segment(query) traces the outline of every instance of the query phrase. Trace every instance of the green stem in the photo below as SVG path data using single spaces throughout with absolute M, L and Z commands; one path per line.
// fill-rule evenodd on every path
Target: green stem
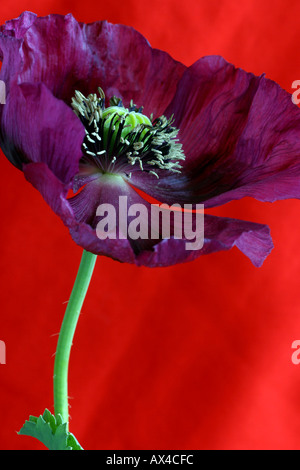
M 92 276 L 97 256 L 87 251 L 83 251 L 81 261 L 77 275 L 61 327 L 55 357 L 53 382 L 54 392 L 54 409 L 56 417 L 59 413 L 68 426 L 69 419 L 68 392 L 68 370 L 70 353 L 73 339 L 78 320 L 81 310 Z

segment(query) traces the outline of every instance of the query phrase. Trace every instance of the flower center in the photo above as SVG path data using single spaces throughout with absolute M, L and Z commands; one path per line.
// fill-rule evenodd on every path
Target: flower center
M 96 165 L 98 170 L 103 173 L 124 174 L 130 178 L 133 171 L 145 171 L 159 178 L 159 172 L 163 170 L 180 173 L 181 169 L 180 161 L 186 159 L 181 146 L 177 138 L 178 130 L 172 126 L 173 118 L 167 119 L 165 115 L 153 120 L 153 115 L 149 118 L 142 113 L 142 108 L 138 108 L 131 100 L 129 108 L 124 107 L 121 99 L 114 96 L 110 100 L 110 106 L 105 109 L 105 96 L 102 89 L 98 87 L 99 97 L 95 94 L 91 94 L 86 97 L 77 90 L 72 100 L 72 106 L 74 111 L 84 125 L 86 133 L 82 148 L 83 152 L 82 164 Z

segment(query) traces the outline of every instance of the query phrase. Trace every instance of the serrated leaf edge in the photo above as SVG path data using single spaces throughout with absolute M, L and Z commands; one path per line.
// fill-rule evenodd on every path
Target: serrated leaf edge
M 74 435 L 67 430 L 67 423 L 63 422 L 61 415 L 54 416 L 48 409 L 45 409 L 44 413 L 38 417 L 31 415 L 29 416 L 29 420 L 26 420 L 24 424 L 18 433 L 18 435 L 26 435 L 34 438 L 40 441 L 47 447 L 47 444 L 35 434 L 39 434 L 35 432 L 38 428 L 39 424 L 48 426 L 50 435 L 54 437 L 55 436 L 61 437 L 62 439 L 65 437 L 65 450 L 83 450 L 83 449 Z M 32 431 L 29 431 L 31 427 Z

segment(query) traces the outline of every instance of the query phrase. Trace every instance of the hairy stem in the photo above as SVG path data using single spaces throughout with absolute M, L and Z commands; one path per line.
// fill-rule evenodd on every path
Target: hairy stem
M 68 424 L 69 420 L 68 389 L 68 373 L 70 353 L 75 332 L 78 320 L 81 310 L 92 276 L 97 256 L 84 250 L 82 256 L 81 261 L 71 295 L 68 304 L 62 324 L 56 349 L 53 380 L 54 396 L 54 408 L 56 417 L 59 413 L 64 421 Z

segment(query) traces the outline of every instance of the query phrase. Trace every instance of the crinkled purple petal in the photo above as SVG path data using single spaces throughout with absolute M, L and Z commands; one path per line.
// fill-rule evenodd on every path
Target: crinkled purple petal
M 145 250 L 152 250 L 152 247 L 161 240 L 158 238 L 151 238 L 151 230 L 154 231 L 154 224 L 151 225 L 151 204 L 147 201 L 130 186 L 126 181 L 119 177 L 103 175 L 99 173 L 91 177 L 86 175 L 86 184 L 81 180 L 82 188 L 78 193 L 68 199 L 69 204 L 73 210 L 74 216 L 77 222 L 83 222 L 94 230 L 94 236 L 96 236 L 95 230 L 99 221 L 99 217 L 97 214 L 97 208 L 101 205 L 109 205 L 114 207 L 116 212 L 116 231 L 117 237 L 128 237 L 131 249 L 136 256 L 141 252 Z M 136 239 L 131 237 L 129 232 L 131 221 L 138 219 L 140 222 L 137 227 L 137 231 L 143 230 L 144 236 Z M 161 233 L 161 224 L 158 224 L 155 231 L 157 234 Z M 143 224 L 143 228 L 139 225 Z M 122 217 L 122 222 L 119 221 Z M 171 235 L 173 233 L 171 228 Z
M 70 184 L 74 176 L 78 173 L 79 161 L 82 155 L 81 147 L 85 134 L 84 127 L 71 109 L 63 101 L 56 99 L 43 84 L 22 84 L 12 86 L 5 105 L 2 107 L 0 139 L 2 149 L 9 160 L 18 167 L 22 168 L 22 162 L 44 162 L 63 183 Z
M 116 25 L 103 21 L 88 24 L 78 23 L 71 14 L 64 16 L 55 14 L 40 18 L 32 13 L 26 12 L 17 19 L 8 22 L 1 28 L 0 47 L 5 61 L 10 59 L 7 55 L 7 43 L 16 40 L 15 54 L 18 64 L 13 74 L 6 74 L 5 78 L 12 80 L 16 73 L 18 83 L 27 82 L 35 83 L 42 82 L 50 89 L 55 96 L 70 104 L 76 88 L 85 94 L 96 93 L 99 86 L 104 90 L 108 98 L 115 95 L 123 99 L 125 106 L 129 105 L 131 99 L 139 106 L 143 106 L 148 114 L 160 115 L 171 101 L 175 93 L 177 84 L 186 67 L 173 59 L 167 53 L 152 48 L 144 37 L 132 28 L 124 25 Z
M 6 21 L 6 23 L 0 27 L 0 34 L 5 34 L 3 35 L 14 37 L 18 39 L 23 38 L 25 34 L 35 21 L 38 15 L 28 11 L 24 11 L 18 18 L 16 18 Z
M 134 254 L 129 242 L 127 239 L 121 240 L 106 240 L 102 241 L 98 239 L 94 229 L 87 224 L 76 220 L 71 206 L 67 199 L 67 192 L 65 187 L 44 163 L 31 163 L 24 165 L 24 174 L 27 180 L 38 190 L 54 212 L 62 219 L 63 223 L 67 226 L 74 241 L 86 250 L 101 255 L 105 255 L 121 262 L 134 263 Z
M 163 174 L 156 185 L 152 185 L 149 178 L 143 175 L 135 180 L 134 184 L 157 199 L 168 203 L 203 202 L 207 208 L 223 204 L 231 200 L 249 196 L 262 201 L 275 201 L 281 199 L 300 197 L 300 110 L 292 101 L 289 93 L 281 89 L 279 85 L 263 76 L 257 77 L 233 66 L 220 57 L 210 56 L 199 60 L 185 72 L 178 86 L 177 92 L 165 114 L 175 116 L 175 125 L 180 129 L 179 136 L 185 152 L 186 158 L 181 175 Z
M 74 241 L 83 248 L 96 254 L 108 256 L 118 261 L 151 267 L 161 267 L 191 261 L 203 255 L 223 250 L 228 250 L 235 246 L 239 248 L 252 262 L 257 267 L 261 266 L 264 260 L 273 247 L 268 227 L 260 224 L 231 219 L 205 215 L 204 227 L 205 233 L 204 247 L 200 250 L 186 250 L 187 239 L 178 240 L 171 238 L 159 241 L 154 244 L 151 240 L 133 243 L 127 239 L 107 239 L 103 241 L 98 238 L 94 227 L 82 220 L 80 213 L 82 204 L 93 196 L 95 208 L 99 203 L 109 203 L 117 206 L 120 192 L 113 190 L 103 195 L 99 186 L 97 194 L 95 188 L 89 188 L 87 193 L 79 193 L 76 202 L 67 199 L 66 187 L 57 179 L 44 163 L 33 163 L 24 165 L 24 173 L 26 178 L 42 195 L 51 208 L 62 220 L 69 230 Z M 127 192 L 122 193 L 128 195 L 128 204 L 139 203 L 144 201 L 129 188 Z
M 27 180 L 38 190 L 54 212 L 62 219 L 63 223 L 67 226 L 74 241 L 86 250 L 96 254 L 108 256 L 121 262 L 135 263 L 137 255 L 144 250 L 152 250 L 152 245 L 160 240 L 134 240 L 119 237 L 119 196 L 126 196 L 128 208 L 134 204 L 143 204 L 147 209 L 150 216 L 149 204 L 145 201 L 128 185 L 124 182 L 122 186 L 117 186 L 111 183 L 106 183 L 100 184 L 96 181 L 88 184 L 76 195 L 68 198 L 68 191 L 66 185 L 63 185 L 44 163 L 31 163 L 23 165 L 24 174 Z M 117 218 L 116 220 L 117 224 L 116 228 L 118 236 L 116 239 L 110 239 L 100 240 L 97 235 L 96 229 L 98 220 L 96 216 L 96 210 L 100 204 L 111 204 L 116 208 Z M 128 221 L 133 220 L 129 216 Z M 150 219 L 148 216 L 148 223 Z
M 152 48 L 143 36 L 132 28 L 122 25 L 115 25 L 105 22 L 97 22 L 82 26 L 90 52 L 94 60 L 93 78 L 89 88 L 93 90 L 100 84 L 108 97 L 115 95 L 122 98 L 126 107 L 133 100 L 136 105 L 144 107 L 144 113 L 149 116 L 152 112 L 155 117 L 161 116 L 174 96 L 177 85 L 185 70 L 185 66 L 171 58 L 166 52 Z
M 142 252 L 137 259 L 137 264 L 151 267 L 160 266 L 167 266 L 185 262 L 193 261 L 200 256 L 230 249 L 235 246 L 247 256 L 256 267 L 260 267 L 273 248 L 273 244 L 268 226 L 234 219 L 205 215 L 204 220 L 204 232 L 205 236 L 203 248 L 199 250 L 186 250 L 187 239 L 166 239 L 154 246 L 152 252 Z

